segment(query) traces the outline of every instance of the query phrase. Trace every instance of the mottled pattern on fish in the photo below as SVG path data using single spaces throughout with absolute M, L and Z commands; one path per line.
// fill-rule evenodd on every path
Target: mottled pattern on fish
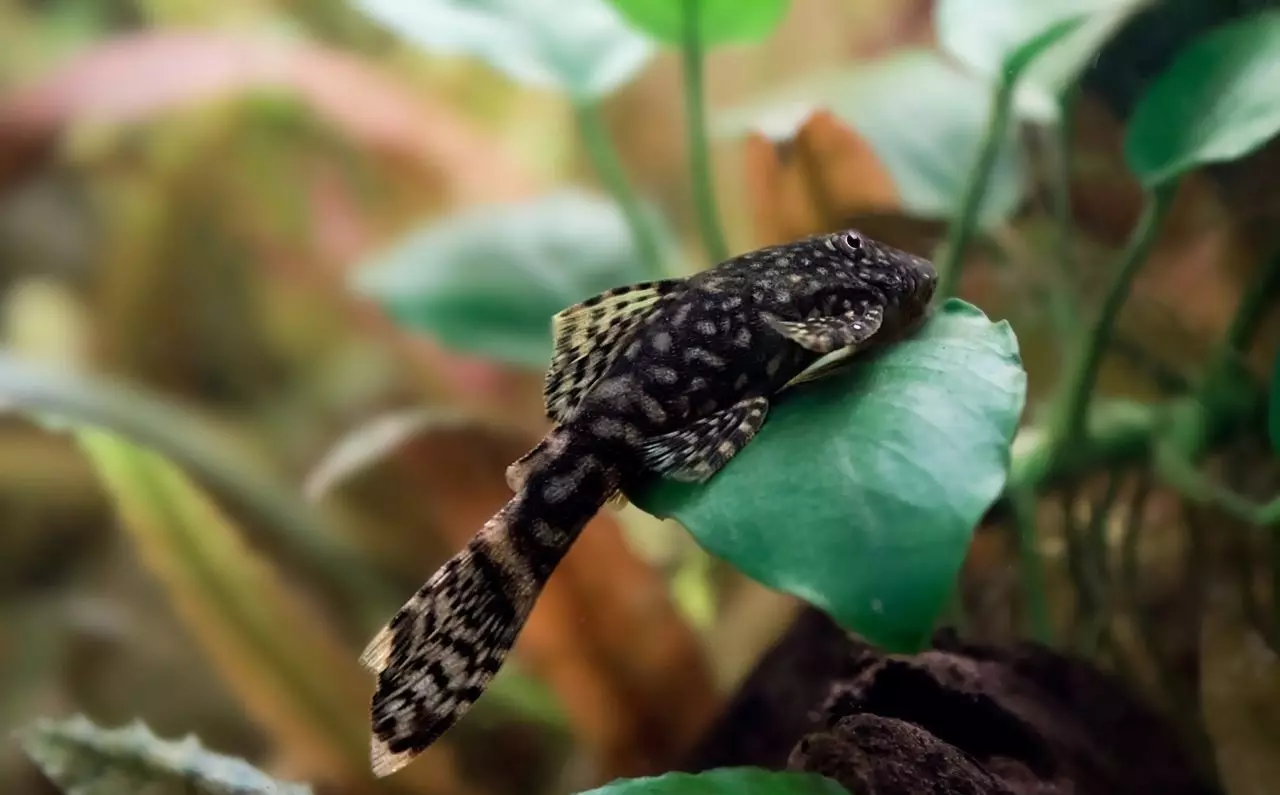
M 697 275 L 616 288 L 562 311 L 553 322 L 555 349 L 545 388 L 547 415 L 556 425 L 536 447 L 508 468 L 507 479 L 516 496 L 454 557 L 442 566 L 372 641 L 360 660 L 378 676 L 371 708 L 373 770 L 379 777 L 397 771 L 446 731 L 474 704 L 501 666 L 547 580 L 588 521 L 609 501 L 655 476 L 694 482 L 707 481 L 747 444 L 765 422 L 773 397 L 789 386 L 827 374 L 853 354 L 905 332 L 925 317 L 937 279 L 929 262 L 847 231 L 748 252 Z

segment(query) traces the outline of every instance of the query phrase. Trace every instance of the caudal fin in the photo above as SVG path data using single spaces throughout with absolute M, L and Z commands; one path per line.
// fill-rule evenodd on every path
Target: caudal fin
M 531 610 L 543 583 L 518 560 L 505 532 L 508 512 L 504 510 L 459 553 L 448 561 L 420 588 L 368 645 L 359 661 L 377 675 L 377 686 L 371 704 L 371 765 L 375 776 L 388 776 L 408 764 L 467 712 L 502 665 Z
M 619 470 L 596 455 L 593 439 L 559 427 L 515 469 L 518 494 L 455 556 L 445 563 L 369 644 L 360 661 L 378 676 L 371 707 L 372 731 L 371 762 L 374 773 L 381 778 L 402 768 L 457 722 L 480 697 L 505 660 L 549 577 L 589 520 L 618 488 Z

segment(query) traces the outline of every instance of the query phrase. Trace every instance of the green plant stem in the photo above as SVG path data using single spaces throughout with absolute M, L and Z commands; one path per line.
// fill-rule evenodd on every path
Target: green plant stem
M 1274 654 L 1280 649 L 1280 591 L 1276 591 L 1280 584 L 1280 534 L 1271 534 L 1266 540 L 1269 547 L 1269 572 L 1271 588 L 1271 619 L 1269 625 L 1263 625 L 1259 633 L 1268 643 Z M 1251 579 L 1244 585 L 1252 591 L 1253 583 Z
M 1020 488 L 1009 494 L 1017 531 L 1018 547 L 1023 589 L 1032 639 L 1047 645 L 1052 642 L 1052 629 L 1049 617 L 1043 562 L 1039 551 L 1035 512 L 1035 494 L 1030 490 Z
M 629 178 L 601 117 L 598 104 L 592 101 L 579 101 L 574 104 L 575 117 L 583 143 L 599 177 L 617 202 L 627 221 L 638 253 L 647 270 L 657 278 L 666 275 L 655 233 Z
M 1255 526 L 1273 528 L 1280 524 L 1280 496 L 1265 503 L 1258 503 L 1214 481 L 1199 471 L 1183 451 L 1173 443 L 1161 446 L 1157 460 L 1158 471 L 1164 481 L 1189 501 L 1216 509 L 1241 521 Z
M 711 171 L 705 116 L 704 87 L 704 56 L 701 32 L 700 0 L 683 0 L 683 41 L 682 46 L 686 120 L 693 195 L 698 220 L 707 254 L 713 263 L 723 262 L 729 255 L 718 214 Z
M 1137 597 L 1138 590 L 1137 585 L 1140 568 L 1140 546 L 1147 499 L 1151 493 L 1152 477 L 1149 468 L 1143 468 L 1140 472 L 1127 508 L 1121 538 L 1119 569 L 1119 590 L 1123 595 L 1124 601 L 1131 606 Z
M 1081 434 L 1097 380 L 1103 356 L 1112 338 L 1120 310 L 1127 299 L 1132 282 L 1144 263 L 1171 205 L 1175 186 L 1170 184 L 1156 189 L 1149 195 L 1140 220 L 1133 231 L 1117 265 L 1115 275 L 1098 316 L 1086 335 L 1073 372 L 1068 375 L 1062 395 L 1060 436 L 1062 448 L 1067 448 Z
M 1250 390 L 1248 380 L 1241 377 L 1239 360 L 1247 350 L 1261 322 L 1280 289 L 1280 254 L 1272 256 L 1264 267 L 1257 286 L 1243 295 L 1220 347 L 1194 396 L 1194 406 L 1175 415 L 1173 431 L 1157 448 L 1157 470 L 1164 481 L 1191 502 L 1216 509 L 1250 525 L 1269 528 L 1280 525 L 1280 496 L 1265 503 L 1258 503 L 1217 482 L 1199 470 L 1197 465 L 1209 443 L 1207 426 L 1215 413 L 1242 401 L 1242 395 Z
M 1249 347 L 1268 309 L 1280 293 L 1280 250 L 1273 253 L 1263 268 L 1254 289 L 1246 289 L 1226 334 L 1224 342 L 1226 349 L 1238 353 L 1243 353 Z
M 959 208 L 949 227 L 943 250 L 937 259 L 940 282 L 937 289 L 940 301 L 955 296 L 959 286 L 964 260 L 964 252 L 978 224 L 982 204 L 989 182 L 989 178 L 1009 126 L 1017 74 L 1006 70 L 998 84 L 993 99 L 986 129 L 977 154 L 967 178 Z
M 1058 123 L 1053 127 L 1054 151 L 1054 173 L 1051 181 L 1053 212 L 1055 221 L 1056 249 L 1053 260 L 1057 267 L 1057 277 L 1048 302 L 1056 328 L 1064 341 L 1077 338 L 1079 330 L 1079 305 L 1074 290 L 1074 266 L 1072 242 L 1074 227 L 1071 200 L 1071 175 L 1072 171 L 1071 144 L 1074 104 L 1074 92 L 1067 92 L 1060 98 Z
M 1083 651 L 1091 657 L 1106 641 L 1108 647 L 1113 647 L 1111 632 L 1111 618 L 1115 608 L 1114 588 L 1107 531 L 1107 523 L 1118 496 L 1124 473 L 1117 469 L 1110 469 L 1104 495 L 1091 506 L 1091 513 L 1085 535 L 1087 585 L 1090 589 L 1094 613 L 1090 622 L 1083 630 Z

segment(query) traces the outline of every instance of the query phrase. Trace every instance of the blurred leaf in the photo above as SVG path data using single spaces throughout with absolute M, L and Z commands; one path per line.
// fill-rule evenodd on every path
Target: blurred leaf
M 0 96 L 0 181 L 41 166 L 41 155 L 58 152 L 64 133 L 85 122 L 93 126 L 134 124 L 180 108 L 188 108 L 242 93 L 300 102 L 362 148 L 404 163 L 445 183 L 445 191 L 465 201 L 522 194 L 532 188 L 527 175 L 490 138 L 445 107 L 389 78 L 385 70 L 356 56 L 296 39 L 283 45 L 274 37 L 247 37 L 243 33 L 188 29 L 184 30 L 149 30 L 114 36 L 92 46 L 29 85 Z
M 830 779 L 812 773 L 780 772 L 745 767 L 717 769 L 695 774 L 679 772 L 645 778 L 620 780 L 581 794 L 586 795 L 850 795 L 841 785 Z
M 398 322 L 433 335 L 450 348 L 516 365 L 540 369 L 548 365 L 551 352 L 550 319 L 559 310 L 601 291 L 647 278 L 647 272 L 635 249 L 627 222 L 613 203 L 576 190 L 564 190 L 532 200 L 469 209 L 408 236 L 355 274 L 356 289 L 378 301 Z
M 750 133 L 744 146 L 745 166 L 754 213 L 754 238 L 763 245 L 780 243 L 846 225 L 848 218 L 876 213 L 900 212 L 902 204 L 892 177 L 867 141 L 828 111 L 818 109 L 800 125 L 792 139 L 783 143 L 772 142 L 758 133 Z
M 940 43 L 947 52 L 979 74 L 994 79 L 1016 62 L 1033 58 L 1018 86 L 1017 98 L 1021 112 L 1042 121 L 1051 121 L 1057 114 L 1056 96 L 1087 66 L 1109 38 L 1142 6 L 1152 0 L 1043 0 L 1033 3 L 1016 0 L 941 0 L 935 8 L 935 23 Z M 1040 38 L 1065 23 L 1071 25 L 1071 30 L 1061 30 L 1048 41 Z
M 1280 10 L 1265 11 L 1217 28 L 1188 46 L 1143 95 L 1130 117 L 1125 143 L 1126 160 L 1146 187 L 1155 187 L 1203 165 L 1233 160 L 1253 152 L 1280 131 L 1280 97 L 1274 88 L 1280 84 Z
M 777 28 L 787 12 L 790 0 L 698 0 L 699 25 L 702 41 L 711 45 L 734 43 L 757 42 L 765 38 Z M 628 21 L 655 38 L 667 44 L 680 45 L 683 39 L 684 17 L 683 4 L 689 0 L 610 0 Z
M 310 786 L 276 781 L 243 760 L 206 750 L 193 735 L 176 742 L 159 739 L 141 721 L 119 729 L 102 729 L 81 715 L 62 721 L 42 720 L 19 733 L 24 749 L 46 775 L 67 795 L 115 795 L 128 792 L 145 792 L 149 795 L 264 795 L 310 795 Z
M 109 429 L 163 453 L 260 518 L 266 528 L 283 541 L 296 561 L 328 586 L 332 586 L 359 621 L 376 627 L 385 610 L 385 587 L 375 580 L 367 568 L 351 564 L 364 556 L 335 529 L 329 527 L 303 503 L 290 497 L 291 488 L 277 483 L 228 444 L 220 432 L 191 415 L 141 391 L 123 385 L 42 366 L 0 353 L 0 410 L 21 410 L 34 415 L 51 429 L 62 429 L 71 424 L 85 423 Z
M 270 733 L 278 750 L 320 776 L 346 781 L 372 780 L 368 768 L 367 681 L 351 652 L 335 639 L 262 558 L 257 557 L 215 505 L 162 457 L 103 431 L 81 427 L 75 434 L 100 476 L 148 569 L 159 579 L 183 619 L 249 714 Z M 438 792 L 463 792 L 445 744 L 431 748 L 432 764 L 414 766 L 411 778 Z
M 1273 452 L 1280 456 L 1280 354 L 1275 360 L 1269 387 L 1268 420 L 1268 430 L 1269 438 Z
M 1015 337 L 1007 322 L 992 323 L 977 308 L 950 299 L 917 334 L 851 366 L 849 371 L 800 387 L 777 403 L 755 440 L 704 486 L 661 480 L 635 500 L 638 507 L 679 521 L 711 552 L 769 587 L 801 597 L 821 608 L 848 629 L 892 650 L 913 651 L 928 633 L 952 589 L 976 524 L 1003 488 L 1009 464 L 1009 448 L 1025 402 L 1026 382 Z
M 719 134 L 739 135 L 755 130 L 774 140 L 791 139 L 816 109 L 826 108 L 866 139 L 893 178 L 905 212 L 916 216 L 942 219 L 949 218 L 962 198 L 970 164 L 986 130 L 992 97 L 987 82 L 954 69 L 935 52 L 908 48 L 853 69 L 814 76 L 749 106 L 722 113 L 716 124 Z M 994 166 L 979 220 L 985 225 L 996 224 L 1014 211 L 1023 196 L 1023 163 L 1017 142 L 1011 130 Z
M 309 500 L 317 501 L 338 483 L 371 465 L 420 432 L 430 427 L 449 426 L 463 426 L 476 422 L 475 418 L 465 412 L 457 411 L 442 412 L 437 410 L 420 408 L 384 414 L 356 428 L 336 443 L 307 477 L 303 490 Z
M 563 90 L 576 99 L 585 100 L 609 94 L 630 80 L 653 56 L 653 44 L 633 31 L 605 0 L 355 0 L 362 11 L 430 52 L 476 56 L 515 81 L 533 86 Z

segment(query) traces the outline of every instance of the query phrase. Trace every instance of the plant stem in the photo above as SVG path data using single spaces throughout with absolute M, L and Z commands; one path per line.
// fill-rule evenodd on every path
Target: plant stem
M 665 273 L 655 234 L 644 212 L 643 206 L 628 177 L 601 117 L 598 104 L 592 101 L 579 101 L 574 104 L 575 115 L 581 137 L 599 177 L 616 200 L 628 223 L 636 249 L 646 269 L 657 278 Z
M 1005 69 L 994 93 L 987 126 L 976 157 L 967 178 L 958 212 L 949 227 L 943 251 L 939 255 L 940 282 L 937 291 L 941 301 L 954 296 L 958 289 L 964 261 L 963 255 L 979 219 L 980 211 L 989 181 L 990 174 L 1005 138 L 1010 119 L 1018 74 Z
M 1225 337 L 1224 344 L 1227 349 L 1236 353 L 1243 353 L 1249 346 L 1267 310 L 1280 292 L 1280 250 L 1273 253 L 1268 261 L 1263 267 L 1260 276 L 1253 290 L 1246 290 L 1239 304 Z
M 1085 536 L 1087 584 L 1091 591 L 1091 601 L 1095 610 L 1090 623 L 1084 628 L 1083 647 L 1085 653 L 1092 656 L 1106 643 L 1111 647 L 1111 618 L 1115 611 L 1114 584 L 1110 562 L 1110 546 L 1107 531 L 1107 521 L 1110 517 L 1120 490 L 1124 472 L 1114 468 L 1109 471 L 1107 483 L 1104 493 L 1098 501 L 1093 504 Z
M 1030 633 L 1033 639 L 1041 643 L 1048 644 L 1052 642 L 1052 631 L 1049 617 L 1043 565 L 1039 550 L 1035 513 L 1035 496 L 1033 491 L 1019 488 L 1009 494 L 1017 529 L 1018 547 L 1025 601 L 1030 624 Z
M 1147 499 L 1151 493 L 1152 479 L 1149 468 L 1144 468 L 1139 471 L 1137 482 L 1128 504 L 1121 538 L 1119 582 L 1117 589 L 1123 594 L 1123 601 L 1131 606 L 1137 597 L 1138 589 L 1137 585 L 1140 566 L 1140 536 L 1145 518 L 1145 508 Z
M 1071 137 L 1074 105 L 1072 92 L 1066 92 L 1061 98 L 1059 104 L 1059 119 L 1053 129 L 1054 173 L 1051 181 L 1053 212 L 1055 218 L 1056 250 L 1053 259 L 1057 266 L 1057 280 L 1051 291 L 1049 306 L 1057 329 L 1065 341 L 1078 337 L 1079 309 L 1074 291 L 1072 238 L 1074 226 L 1071 202 Z
M 1176 443 L 1168 443 L 1159 447 L 1157 459 L 1158 472 L 1163 479 L 1188 501 L 1216 509 L 1245 523 L 1260 527 L 1273 528 L 1280 524 L 1280 496 L 1265 503 L 1258 503 L 1216 482 L 1199 471 Z
M 1156 188 L 1149 196 L 1140 219 L 1132 233 L 1116 268 L 1115 275 L 1098 316 L 1083 341 L 1083 346 L 1074 370 L 1066 380 L 1061 409 L 1060 441 L 1064 448 L 1082 434 L 1084 423 L 1098 376 L 1103 356 L 1112 337 L 1119 313 L 1128 296 L 1133 279 L 1144 263 L 1172 203 L 1174 183 Z
M 721 228 L 712 178 L 705 118 L 704 87 L 703 83 L 704 57 L 700 26 L 700 0 L 683 0 L 683 74 L 685 86 L 685 111 L 693 194 L 697 216 L 708 257 L 716 264 L 728 259 L 728 248 Z

